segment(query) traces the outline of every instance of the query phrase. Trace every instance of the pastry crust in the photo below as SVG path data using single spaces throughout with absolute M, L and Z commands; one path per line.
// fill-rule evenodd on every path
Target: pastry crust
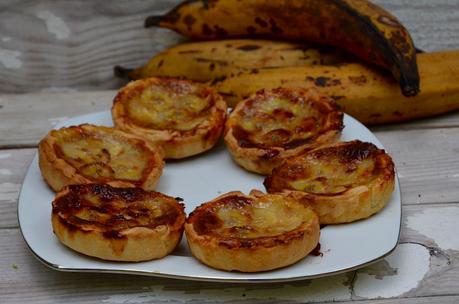
M 115 188 L 108 185 L 95 184 L 69 185 L 58 193 L 52 204 L 52 225 L 54 233 L 61 242 L 76 251 L 87 255 L 107 260 L 118 261 L 141 261 L 162 258 L 171 252 L 181 239 L 185 219 L 184 206 L 173 198 L 157 192 L 148 192 L 138 188 Z
M 358 141 L 352 141 L 327 145 L 293 158 L 289 159 L 276 169 L 265 179 L 264 184 L 269 193 L 280 192 L 302 202 L 315 210 L 319 216 L 321 224 L 335 224 L 351 222 L 369 217 L 378 212 L 389 202 L 394 189 L 395 177 L 394 164 L 390 156 L 384 150 L 378 149 L 374 144 Z
M 162 172 L 164 164 L 161 148 L 154 146 L 137 137 L 113 128 L 85 124 L 51 131 L 39 144 L 39 164 L 43 178 L 56 193 L 65 186 L 72 184 L 105 183 L 115 187 L 140 187 L 146 190 L 154 190 Z
M 165 152 L 165 158 L 180 159 L 204 152 L 212 148 L 217 142 L 223 131 L 227 107 L 221 96 L 216 93 L 213 89 L 190 81 L 167 78 L 149 78 L 132 82 L 120 90 L 114 100 L 112 114 L 115 127 L 125 131 L 139 136 L 152 143 L 161 145 Z
M 185 232 L 190 249 L 194 256 L 203 263 L 214 268 L 230 271 L 253 272 L 265 271 L 287 266 L 296 262 L 308 255 L 318 244 L 320 232 L 318 217 L 311 209 L 296 201 L 278 194 L 272 195 L 253 190 L 248 197 L 240 192 L 230 192 L 200 206 L 189 215 L 185 224 Z
M 324 144 L 336 141 L 339 137 L 343 128 L 343 114 L 331 98 L 319 95 L 316 90 L 309 90 L 278 88 L 271 90 L 261 90 L 246 100 L 238 104 L 227 120 L 225 130 L 225 142 L 234 160 L 241 166 L 250 171 L 266 175 L 271 173 L 272 169 L 280 165 L 284 159 L 291 157 Z

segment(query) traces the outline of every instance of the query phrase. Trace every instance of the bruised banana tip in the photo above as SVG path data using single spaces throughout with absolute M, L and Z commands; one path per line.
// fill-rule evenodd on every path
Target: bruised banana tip
M 114 67 L 114 75 L 119 78 L 130 79 L 131 79 L 131 77 L 130 75 L 134 69 L 125 68 L 117 65 L 117 66 Z
M 154 16 L 149 16 L 145 19 L 144 26 L 146 28 L 155 27 L 160 26 L 160 24 L 163 18 L 163 16 L 152 15 Z
M 419 94 L 420 92 L 420 91 L 419 87 L 413 87 L 405 86 L 407 87 L 403 87 L 402 92 L 405 97 L 413 97 Z
M 410 81 L 406 79 L 401 79 L 400 83 L 401 91 L 402 89 L 402 94 L 406 97 L 412 97 L 418 95 L 420 92 L 419 78 L 415 79 L 409 79 L 412 81 Z

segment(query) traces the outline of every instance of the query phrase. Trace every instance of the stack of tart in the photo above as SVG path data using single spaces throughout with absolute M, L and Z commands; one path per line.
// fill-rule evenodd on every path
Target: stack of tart
M 120 261 L 142 261 L 161 258 L 172 252 L 179 242 L 184 231 L 192 253 L 199 261 L 214 268 L 231 271 L 254 272 L 271 270 L 290 265 L 302 259 L 318 246 L 321 224 L 339 224 L 364 219 L 379 211 L 387 204 L 394 189 L 394 166 L 390 156 L 372 144 L 356 141 L 344 143 L 338 142 L 343 127 L 343 114 L 331 98 L 320 95 L 316 91 L 284 88 L 260 91 L 237 105 L 227 117 L 227 107 L 221 96 L 208 87 L 188 81 L 168 78 L 150 78 L 132 82 L 120 90 L 114 100 L 112 111 L 114 128 L 85 124 L 51 131 L 39 144 L 39 164 L 44 181 L 57 193 L 52 205 L 52 222 L 54 233 L 62 243 L 78 252 L 105 260 Z M 216 145 L 223 133 L 227 147 L 235 162 L 246 170 L 264 175 L 267 194 L 256 190 L 247 195 L 237 191 L 224 194 L 203 204 L 186 216 L 182 201 L 154 191 L 165 164 L 164 159 L 182 159 L 204 153 Z

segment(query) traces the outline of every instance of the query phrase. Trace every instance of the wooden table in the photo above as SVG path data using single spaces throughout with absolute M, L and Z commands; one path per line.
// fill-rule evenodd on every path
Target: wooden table
M 115 91 L 95 91 L 91 92 L 51 93 L 16 95 L 0 95 L 0 303 L 131 303 L 235 303 L 242 301 L 257 303 L 336 302 L 358 301 L 362 303 L 459 303 L 459 113 L 403 124 L 371 128 L 395 160 L 401 183 L 403 202 L 402 232 L 399 246 L 392 254 L 383 260 L 362 269 L 345 274 L 319 279 L 289 283 L 249 285 L 206 283 L 123 275 L 78 273 L 62 273 L 49 269 L 36 260 L 27 249 L 19 231 L 16 212 L 18 195 L 25 172 L 36 150 L 36 146 L 40 138 L 59 121 L 75 115 L 109 109 Z M 401 18 L 415 34 L 415 40 L 422 49 L 434 50 L 449 47 L 459 48 L 459 0 L 382 1 Z
M 109 109 L 115 91 L 85 93 L 0 95 L 0 224 L 0 303 L 21 303 L 28 299 L 38 303 L 61 302 L 71 303 L 92 302 L 114 303 L 181 302 L 233 302 L 248 299 L 254 302 L 329 302 L 399 297 L 402 303 L 459 303 L 459 211 L 459 113 L 403 124 L 372 128 L 395 160 L 401 183 L 403 202 L 403 227 L 399 246 L 390 256 L 377 263 L 357 271 L 326 278 L 292 283 L 251 285 L 201 283 L 136 276 L 101 274 L 62 273 L 49 269 L 36 260 L 27 249 L 18 228 L 16 210 L 17 198 L 25 172 L 36 150 L 37 141 L 57 122 L 70 116 Z

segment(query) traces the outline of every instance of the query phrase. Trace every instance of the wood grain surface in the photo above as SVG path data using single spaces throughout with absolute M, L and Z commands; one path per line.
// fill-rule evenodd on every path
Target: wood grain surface
M 61 1 L 6 0 L 0 2 L 0 115 L 0 303 L 185 303 L 340 303 L 384 304 L 388 303 L 419 304 L 459 303 L 459 198 L 459 113 L 452 114 L 401 124 L 376 127 L 372 129 L 395 160 L 402 187 L 403 218 L 400 244 L 394 252 L 381 261 L 356 271 L 336 276 L 290 283 L 249 285 L 204 283 L 126 275 L 79 273 L 64 273 L 49 269 L 33 257 L 23 240 L 17 223 L 17 200 L 24 175 L 35 153 L 38 142 L 57 122 L 73 116 L 109 109 L 117 87 L 123 83 L 113 77 L 112 71 L 113 65 L 137 66 L 165 47 L 180 41 L 180 37 L 167 30 L 145 30 L 142 26 L 144 17 L 155 12 L 165 12 L 179 0 L 132 1 L 122 0 L 108 2 L 75 0 Z M 459 0 L 379 0 L 374 1 L 392 11 L 410 30 L 417 46 L 427 51 L 459 48 Z M 8 93 L 31 92 L 20 95 Z
M 450 115 L 428 120 L 420 120 L 415 123 L 399 125 L 404 127 L 379 127 L 372 129 L 394 157 L 397 167 L 402 187 L 404 202 L 408 204 L 417 203 L 447 202 L 456 201 L 459 196 L 459 164 L 457 160 L 459 156 L 459 133 L 455 127 L 459 122 L 459 115 Z M 104 91 L 102 92 L 24 94 L 20 95 L 0 95 L 0 115 L 4 118 L 0 119 L 0 148 L 16 148 L 35 147 L 41 138 L 59 121 L 74 116 L 99 111 L 109 111 L 116 91 Z M 27 158 L 22 161 L 29 163 L 31 154 L 27 154 Z M 8 159 L 0 159 L 0 169 L 2 161 L 9 163 Z
M 375 132 L 395 160 L 402 187 L 403 206 L 403 221 L 401 243 L 396 252 L 384 260 L 355 272 L 317 280 L 280 284 L 264 284 L 253 286 L 200 283 L 134 276 L 91 274 L 61 273 L 48 269 L 37 261 L 27 249 L 19 233 L 16 213 L 18 196 L 22 180 L 36 149 L 20 147 L 25 146 L 35 147 L 41 137 L 58 121 L 74 115 L 109 109 L 115 91 L 98 92 L 10 95 L 5 95 L 1 97 L 5 119 L 0 120 L 3 147 L 0 151 L 0 258 L 3 274 L 0 278 L 0 293 L 7 303 L 19 303 L 27 299 L 40 303 L 58 302 L 62 299 L 70 303 L 134 303 L 157 302 L 161 303 L 225 302 L 235 303 L 245 301 L 256 303 L 349 301 L 382 298 L 401 298 L 400 303 L 426 303 L 429 298 L 434 303 L 451 303 L 459 299 L 459 242 L 455 241 L 459 211 L 459 165 L 457 161 L 459 153 L 459 133 L 457 127 L 449 126 L 436 127 L 444 117 L 420 121 L 413 125 L 397 129 L 375 128 Z M 459 121 L 459 114 L 447 116 L 447 121 Z M 22 286 L 27 286 L 27 291 L 18 292 Z M 438 235 L 438 224 L 443 231 Z M 4 147 L 18 147 L 13 150 Z
M 94 1 L 77 0 L 65 1 L 41 0 L 7 0 L 0 3 L 0 65 L 0 93 L 18 93 L 36 91 L 52 91 L 101 90 L 118 88 L 125 82 L 113 76 L 113 66 L 135 67 L 145 63 L 153 54 L 184 39 L 178 35 L 166 29 L 143 29 L 143 21 L 146 16 L 167 11 L 181 1 L 177 0 L 166 0 L 144 1 L 140 0 Z M 390 11 L 401 20 L 411 33 L 417 47 L 426 51 L 453 49 L 459 49 L 459 38 L 456 34 L 459 30 L 459 0 L 377 0 L 376 2 Z

